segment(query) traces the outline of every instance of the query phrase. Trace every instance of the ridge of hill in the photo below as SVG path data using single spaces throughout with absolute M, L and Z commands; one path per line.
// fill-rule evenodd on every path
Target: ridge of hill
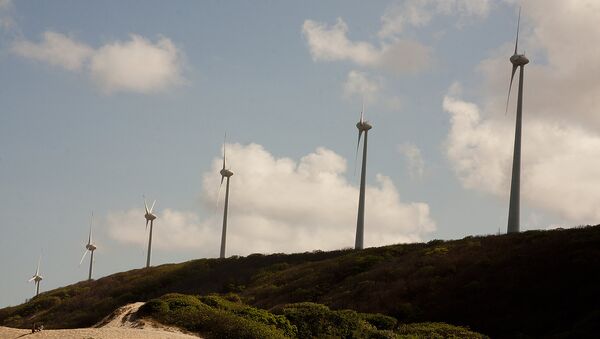
M 450 241 L 434 240 L 427 243 L 404 244 L 359 250 L 319 251 L 295 254 L 253 255 L 223 259 L 202 259 L 118 273 L 92 281 L 81 282 L 43 293 L 21 305 L 0 309 L 0 325 L 27 328 L 35 321 L 42 321 L 49 328 L 71 328 L 92 326 L 119 307 L 133 302 L 149 300 L 170 293 L 197 295 L 235 292 L 249 305 L 268 309 L 280 307 L 284 304 L 309 301 L 324 304 L 334 309 L 350 309 L 360 312 L 388 314 L 403 322 L 443 322 L 466 327 L 493 337 L 585 337 L 600 330 L 600 225 L 543 231 L 530 231 L 513 234 L 470 237 Z

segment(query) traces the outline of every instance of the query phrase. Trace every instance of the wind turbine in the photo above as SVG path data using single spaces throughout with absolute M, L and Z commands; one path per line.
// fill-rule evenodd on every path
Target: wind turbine
M 363 151 L 361 172 L 359 202 L 358 207 L 357 225 L 355 243 L 355 249 L 363 249 L 364 245 L 364 220 L 365 198 L 365 180 L 366 172 L 367 150 L 368 132 L 373 126 L 366 121 L 364 121 L 364 101 L 361 109 L 360 120 L 356 125 L 359 132 L 356 153 L 358 155 L 361 137 L 364 131 Z
M 147 257 L 146 268 L 150 267 L 151 251 L 152 238 L 153 226 L 153 221 L 158 217 L 154 214 L 153 213 L 153 209 L 155 205 L 156 201 L 155 199 L 150 209 L 149 210 L 145 199 L 144 197 L 145 212 L 144 216 L 146 220 L 146 230 L 148 227 L 148 223 L 150 223 L 150 228 L 148 244 Z
M 233 174 L 233 172 L 226 168 L 226 133 L 225 138 L 223 145 L 223 163 L 222 168 L 220 171 L 221 177 L 221 182 L 219 188 L 218 194 L 220 194 L 221 187 L 225 178 L 226 178 L 226 189 L 224 207 L 223 218 L 222 235 L 220 251 L 220 258 L 225 258 L 226 239 L 227 229 L 228 206 L 229 196 L 229 190 L 230 178 Z M 218 195 L 217 199 L 218 200 Z
M 90 260 L 89 269 L 88 280 L 92 280 L 93 263 L 94 251 L 98 248 L 93 244 L 92 237 L 93 214 L 93 211 L 92 214 L 90 224 L 90 228 L 89 233 L 88 242 L 85 246 L 85 249 L 86 248 L 82 257 L 79 264 L 80 266 L 89 250 L 90 253 Z
M 519 8 L 519 15 L 514 53 L 510 58 L 512 65 L 512 70 L 507 99 L 506 110 L 507 111 L 513 79 L 517 68 L 519 68 L 519 81 L 516 120 L 513 158 L 509 210 L 507 232 L 510 233 L 519 232 L 520 228 L 520 178 L 521 156 L 521 142 L 522 120 L 523 87 L 524 77 L 524 67 L 529 61 L 525 55 L 517 53 L 520 22 L 520 14 L 521 10 Z
M 38 263 L 36 271 L 32 278 L 29 279 L 28 282 L 34 282 L 36 286 L 36 295 L 34 296 L 38 296 L 39 294 L 39 287 L 40 283 L 43 279 L 43 277 L 39 274 L 41 258 L 41 254 L 38 260 Z

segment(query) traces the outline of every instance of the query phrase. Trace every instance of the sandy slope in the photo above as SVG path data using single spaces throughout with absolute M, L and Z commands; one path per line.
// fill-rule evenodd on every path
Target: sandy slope
M 29 330 L 0 327 L 0 339 L 9 339 L 20 338 L 27 339 L 32 338 L 97 339 L 114 339 L 118 338 L 145 339 L 165 339 L 169 338 L 180 339 L 198 339 L 198 337 L 191 334 L 182 333 L 180 330 L 172 327 L 167 327 L 151 321 L 140 319 L 136 319 L 132 316 L 139 308 L 144 303 L 140 302 L 121 307 L 92 328 L 53 330 L 44 330 L 40 332 L 33 333 Z

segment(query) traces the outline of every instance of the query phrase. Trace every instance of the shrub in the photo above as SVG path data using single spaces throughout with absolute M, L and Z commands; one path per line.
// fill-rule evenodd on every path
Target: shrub
M 483 339 L 488 337 L 478 333 L 473 332 L 466 328 L 442 323 L 430 322 L 432 323 L 423 323 L 401 324 L 395 332 L 403 336 L 414 336 L 418 338 L 433 338 L 437 339 L 454 338 L 462 338 Z
M 378 313 L 373 314 L 369 313 L 359 313 L 359 316 L 364 320 L 375 327 L 380 330 L 392 330 L 397 326 L 397 321 L 395 318 Z
M 238 303 L 230 301 L 215 295 L 199 297 L 180 294 L 168 294 L 160 298 L 151 300 L 142 306 L 138 312 L 139 316 L 149 316 L 165 324 L 178 326 L 187 330 L 199 333 L 208 338 L 238 338 L 242 339 L 267 338 L 281 338 L 290 337 L 295 334 L 295 328 L 283 317 L 278 317 L 264 310 L 260 310 Z

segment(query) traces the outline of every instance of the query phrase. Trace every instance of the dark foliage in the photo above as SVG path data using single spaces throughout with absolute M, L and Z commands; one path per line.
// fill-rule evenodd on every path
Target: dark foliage
M 403 325 L 397 328 L 391 324 L 396 324 L 396 319 L 384 315 L 358 313 L 351 310 L 330 310 L 327 306 L 313 303 L 304 303 L 288 304 L 274 311 L 278 314 L 245 305 L 232 295 L 222 296 L 214 295 L 198 297 L 179 294 L 168 294 L 159 298 L 151 300 L 142 306 L 138 312 L 139 317 L 149 317 L 168 325 L 174 325 L 197 333 L 207 338 L 245 338 L 252 339 L 275 338 L 297 338 L 301 339 L 322 338 L 387 338 L 391 339 L 402 338 L 476 338 L 485 339 L 486 337 L 467 329 L 442 323 L 423 323 Z M 372 325 L 367 319 L 381 324 L 382 329 Z
M 260 310 L 249 306 L 233 302 L 217 296 L 200 297 L 173 293 L 149 301 L 140 308 L 138 315 L 142 317 L 151 317 L 165 324 L 177 326 L 200 334 L 207 338 L 230 338 L 251 339 L 286 338 L 295 336 L 295 328 L 283 316 L 276 316 L 264 310 Z
M 533 231 L 498 236 L 472 237 L 454 241 L 435 240 L 428 243 L 386 246 L 358 251 L 351 250 L 294 254 L 254 255 L 224 259 L 202 259 L 179 264 L 172 264 L 120 273 L 89 282 L 83 282 L 44 293 L 24 304 L 0 310 L 0 324 L 30 328 L 32 321 L 43 321 L 46 326 L 54 328 L 84 327 L 93 325 L 118 307 L 134 301 L 146 301 L 173 292 L 197 295 L 237 292 L 245 302 L 257 307 L 269 309 L 292 303 L 309 301 L 326 305 L 334 310 L 349 309 L 365 313 L 379 313 L 396 318 L 400 323 L 438 321 L 466 326 L 496 338 L 509 337 L 589 337 L 591 333 L 600 333 L 598 309 L 600 295 L 600 226 L 551 231 Z M 375 320 L 362 319 L 372 326 Z

